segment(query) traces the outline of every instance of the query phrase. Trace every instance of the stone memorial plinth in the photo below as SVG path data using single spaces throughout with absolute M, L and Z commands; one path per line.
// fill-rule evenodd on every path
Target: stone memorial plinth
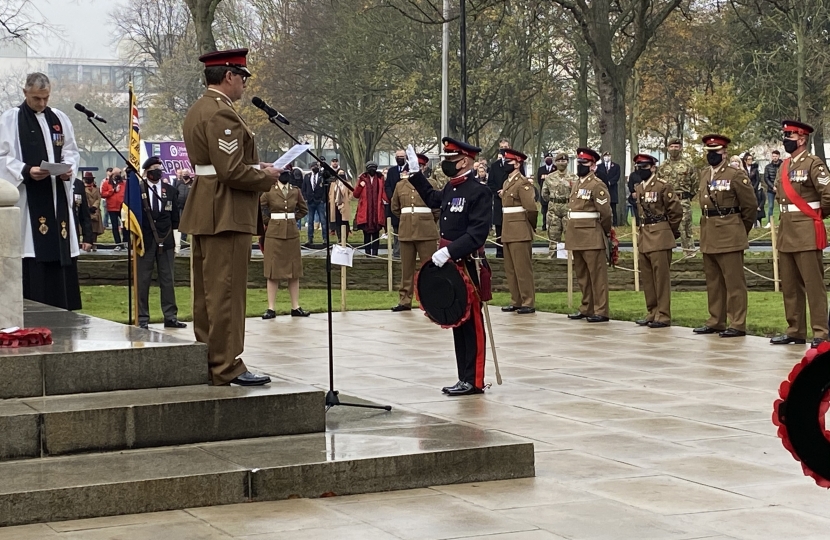
M 15 326 L 23 327 L 22 253 L 20 223 L 21 225 L 20 209 L 14 206 L 18 199 L 19 195 L 18 189 L 5 180 L 0 179 L 0 329 Z

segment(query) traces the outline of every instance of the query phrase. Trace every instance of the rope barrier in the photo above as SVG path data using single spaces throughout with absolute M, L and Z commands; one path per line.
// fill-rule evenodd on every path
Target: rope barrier
M 780 281 L 773 278 L 768 277 L 758 273 L 750 269 L 743 265 L 743 269 L 748 272 L 760 278 L 773 282 Z

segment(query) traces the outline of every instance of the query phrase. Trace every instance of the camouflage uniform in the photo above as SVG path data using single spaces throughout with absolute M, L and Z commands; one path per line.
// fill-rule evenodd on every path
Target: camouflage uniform
M 555 170 L 547 175 L 542 188 L 541 198 L 549 203 L 546 219 L 548 227 L 548 234 L 550 242 L 550 249 L 555 252 L 557 243 L 562 241 L 562 235 L 567 225 L 568 203 L 572 186 L 579 181 L 575 174 L 566 171 Z
M 683 214 L 680 226 L 680 235 L 681 245 L 685 253 L 693 253 L 695 249 L 692 227 L 692 215 L 691 202 L 698 190 L 699 183 L 697 173 L 693 164 L 688 160 L 682 157 L 669 159 L 660 165 L 656 173 L 656 177 L 672 186 L 675 192 L 680 198 Z M 672 139 L 668 144 L 680 144 L 679 139 Z

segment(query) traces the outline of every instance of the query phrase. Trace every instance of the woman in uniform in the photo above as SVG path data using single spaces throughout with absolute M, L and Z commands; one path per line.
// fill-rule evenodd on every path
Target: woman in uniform
M 287 280 L 292 309 L 290 313 L 292 317 L 305 317 L 311 314 L 299 306 L 299 280 L 303 273 L 300 242 L 297 222 L 308 214 L 308 207 L 299 189 L 289 183 L 289 175 L 283 174 L 271 190 L 262 194 L 260 199 L 263 221 L 266 228 L 263 257 L 264 275 L 267 280 L 268 309 L 261 318 L 272 319 L 276 317 L 275 303 L 279 280 Z

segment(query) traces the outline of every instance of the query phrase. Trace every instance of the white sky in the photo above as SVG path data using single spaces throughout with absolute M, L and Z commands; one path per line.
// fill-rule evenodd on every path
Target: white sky
M 115 47 L 110 43 L 113 37 L 108 21 L 109 13 L 119 5 L 124 4 L 127 0 L 32 0 L 33 4 L 43 15 L 46 21 L 56 28 L 60 38 L 53 37 L 31 44 L 35 49 L 32 54 L 40 56 L 103 59 L 117 59 Z

